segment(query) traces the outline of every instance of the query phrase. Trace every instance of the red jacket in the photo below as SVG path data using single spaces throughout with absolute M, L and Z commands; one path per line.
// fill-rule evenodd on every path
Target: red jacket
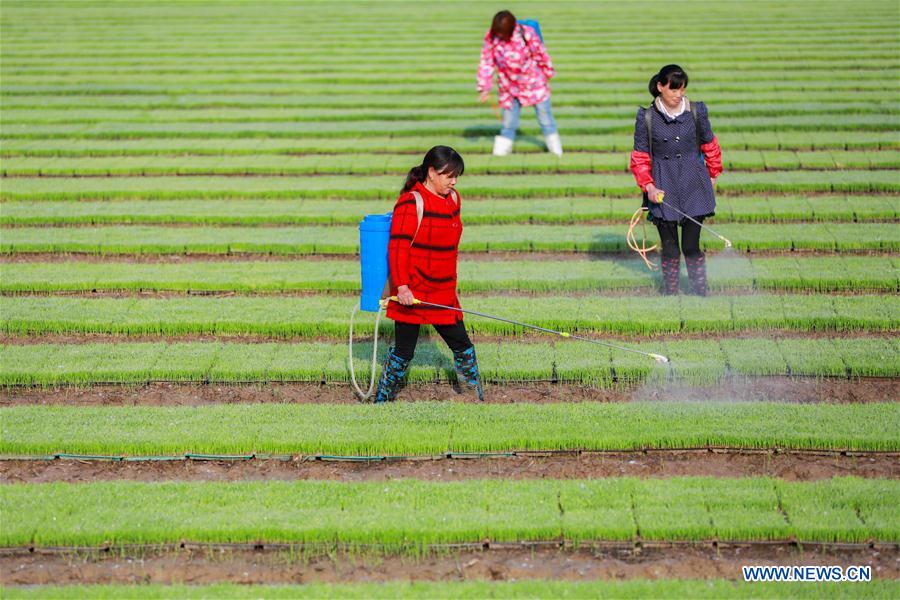
M 417 299 L 455 307 L 460 307 L 456 292 L 458 248 L 463 228 L 460 217 L 459 195 L 455 191 L 444 198 L 429 191 L 424 185 L 417 183 L 414 188 L 423 198 L 423 216 L 420 225 L 418 221 L 415 198 L 411 192 L 402 193 L 393 209 L 389 246 L 389 265 L 391 280 L 391 295 L 396 295 L 399 285 L 407 285 Z M 387 317 L 399 322 L 417 324 L 450 325 L 462 320 L 461 312 L 418 305 L 404 306 L 396 302 L 390 302 L 387 311 Z

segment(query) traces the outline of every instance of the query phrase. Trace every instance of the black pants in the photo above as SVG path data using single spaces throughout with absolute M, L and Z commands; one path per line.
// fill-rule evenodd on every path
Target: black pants
M 698 224 L 686 219 L 681 222 L 682 230 L 681 246 L 679 250 L 678 231 L 679 222 L 654 219 L 661 239 L 661 253 L 664 258 L 674 259 L 679 257 L 681 251 L 686 258 L 698 258 L 703 255 L 699 241 L 701 228 Z M 702 222 L 705 217 L 696 217 L 697 221 Z
M 405 360 L 409 360 L 413 358 L 418 339 L 421 325 L 398 322 L 395 322 L 395 343 L 394 353 L 399 357 Z M 463 322 L 460 321 L 453 325 L 432 325 L 454 353 L 461 352 L 469 349 L 473 345 L 469 338 Z

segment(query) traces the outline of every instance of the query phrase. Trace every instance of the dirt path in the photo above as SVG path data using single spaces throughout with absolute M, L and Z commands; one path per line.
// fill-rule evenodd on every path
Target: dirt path
M 853 380 L 841 378 L 761 377 L 731 379 L 717 385 L 697 387 L 673 383 L 664 387 L 653 384 L 638 387 L 610 389 L 550 382 L 486 384 L 486 402 L 499 404 L 521 403 L 668 401 L 708 401 L 712 399 L 726 399 L 730 401 L 778 401 L 796 403 L 868 403 L 900 400 L 900 379 L 870 378 Z M 289 403 L 354 404 L 358 402 L 348 384 L 286 383 L 229 384 L 154 383 L 145 385 L 96 385 L 89 387 L 33 388 L 3 388 L 0 392 L 0 406 L 30 405 L 115 406 L 119 405 L 168 406 L 249 403 Z M 449 384 L 412 384 L 399 392 L 398 401 L 443 401 L 476 402 L 472 394 L 457 394 Z
M 117 462 L 59 459 L 50 461 L 0 460 L 0 483 L 90 482 L 103 480 L 166 481 L 224 481 L 299 480 L 374 481 L 409 478 L 433 481 L 450 481 L 491 478 L 516 479 L 579 479 L 629 476 L 647 478 L 694 476 L 723 477 L 753 477 L 766 476 L 795 481 L 809 481 L 849 475 L 870 478 L 900 478 L 900 453 L 841 453 L 789 451 L 779 452 L 758 452 L 691 450 L 657 450 L 659 451 L 558 453 L 472 458 L 444 458 L 371 462 L 259 459 L 236 461 L 185 460 L 168 462 Z
M 109 552 L 73 555 L 24 553 L 0 555 L 0 577 L 5 585 L 88 584 L 208 584 L 222 582 L 257 584 L 372 582 L 399 580 L 430 581 L 551 579 L 564 580 L 608 579 L 719 578 L 740 579 L 742 565 L 871 565 L 873 579 L 900 579 L 900 553 L 895 546 L 880 548 L 798 548 L 790 544 L 680 545 L 673 548 L 635 547 L 623 544 L 590 549 L 571 550 L 552 547 L 457 550 L 418 558 L 337 553 L 304 557 L 286 551 L 198 549 L 130 553 Z

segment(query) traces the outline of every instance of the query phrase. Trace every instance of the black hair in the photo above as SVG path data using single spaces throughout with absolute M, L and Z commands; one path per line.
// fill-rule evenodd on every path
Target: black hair
M 515 16 L 509 10 L 504 10 L 495 14 L 493 18 L 490 33 L 492 37 L 501 39 L 507 41 L 511 38 L 517 23 Z
M 406 192 L 412 189 L 416 183 L 423 183 L 428 175 L 429 168 L 434 168 L 437 173 L 446 174 L 457 177 L 464 173 L 464 162 L 460 154 L 451 147 L 438 145 L 431 148 L 426 154 L 421 164 L 412 168 L 407 176 L 401 192 Z
M 648 86 L 651 95 L 655 98 L 660 95 L 657 84 L 670 87 L 670 89 L 680 89 L 687 86 L 689 81 L 687 73 L 679 66 L 675 64 L 670 64 L 661 68 L 659 72 L 651 78 Z

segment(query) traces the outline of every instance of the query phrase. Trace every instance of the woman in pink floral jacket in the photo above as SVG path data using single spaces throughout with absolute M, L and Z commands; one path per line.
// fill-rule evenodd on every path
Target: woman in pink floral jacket
M 558 156 L 562 156 L 562 145 L 551 110 L 549 81 L 555 74 L 555 70 L 537 31 L 530 26 L 517 23 L 515 16 L 510 11 L 501 11 L 495 15 L 490 29 L 486 34 L 480 60 L 477 78 L 480 101 L 485 102 L 490 94 L 494 70 L 498 73 L 499 103 L 503 111 L 501 132 L 495 139 L 493 155 L 503 156 L 511 152 L 519 122 L 521 106 L 534 106 L 548 150 Z

